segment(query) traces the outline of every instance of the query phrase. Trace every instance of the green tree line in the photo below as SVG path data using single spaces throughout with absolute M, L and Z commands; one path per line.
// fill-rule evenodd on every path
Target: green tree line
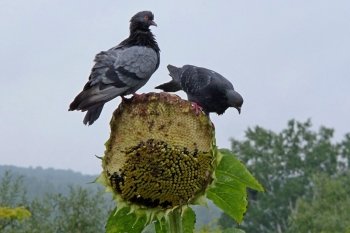
M 26 196 L 26 191 L 22 176 L 14 176 L 10 171 L 6 171 L 0 182 L 0 207 L 5 207 L 14 210 L 19 206 L 26 209 L 30 212 L 30 217 L 21 219 L 14 217 L 6 217 L 4 214 L 0 221 L 0 232 L 7 233 L 54 233 L 69 233 L 89 233 L 104 232 L 105 223 L 112 208 L 113 201 L 107 202 L 103 192 L 84 188 L 80 186 L 68 186 L 69 191 L 68 194 L 52 193 L 48 192 L 42 196 L 29 201 Z
M 300 122 L 291 119 L 285 129 L 277 133 L 260 127 L 250 128 L 246 131 L 245 139 L 241 140 L 232 139 L 232 150 L 242 161 L 252 173 L 263 185 L 266 190 L 266 193 L 249 192 L 249 207 L 243 223 L 240 227 L 247 232 L 272 233 L 276 232 L 299 233 L 350 233 L 350 174 L 349 170 L 350 152 L 350 134 L 346 134 L 341 141 L 336 142 L 334 138 L 334 130 L 326 127 L 320 127 L 317 131 L 313 130 L 311 121 Z M 219 220 L 219 225 L 223 228 L 235 225 L 227 216 L 222 215 Z

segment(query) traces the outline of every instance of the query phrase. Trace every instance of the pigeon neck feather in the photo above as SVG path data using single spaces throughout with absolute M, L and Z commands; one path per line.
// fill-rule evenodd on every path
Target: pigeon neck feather
M 144 46 L 149 47 L 153 49 L 154 49 L 158 54 L 160 50 L 154 36 L 150 30 L 148 28 L 147 30 L 143 29 L 138 29 L 136 30 L 130 30 L 130 35 L 122 44 L 122 45 L 127 46 Z

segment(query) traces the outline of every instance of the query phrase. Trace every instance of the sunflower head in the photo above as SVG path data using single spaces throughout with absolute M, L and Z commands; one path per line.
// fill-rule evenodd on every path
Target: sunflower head
M 135 96 L 130 99 L 124 99 L 115 112 L 111 121 L 111 134 L 106 146 L 105 155 L 103 159 L 103 170 L 102 175 L 107 185 L 120 200 L 146 208 L 171 209 L 195 202 L 205 191 L 207 187 L 211 182 L 215 164 L 215 145 L 214 128 L 209 118 L 203 113 L 194 111 L 191 103 L 177 96 L 166 93 L 150 93 Z

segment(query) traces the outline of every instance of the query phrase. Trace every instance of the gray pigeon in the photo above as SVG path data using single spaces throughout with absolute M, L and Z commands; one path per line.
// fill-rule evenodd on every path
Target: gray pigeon
M 184 65 L 181 69 L 171 65 L 167 65 L 172 81 L 163 84 L 156 87 L 156 89 L 161 89 L 167 92 L 174 92 L 182 90 L 187 94 L 188 100 L 197 104 L 198 104 L 207 115 L 211 112 L 215 112 L 218 114 L 223 114 L 227 108 L 232 107 L 236 108 L 240 114 L 241 110 L 241 107 L 243 103 L 243 99 L 241 95 L 234 90 L 232 83 L 222 76 L 214 71 L 204 68 L 198 67 L 191 65 Z
M 105 51 L 98 53 L 95 58 L 95 64 L 92 69 L 88 81 L 81 92 L 79 93 L 69 107 L 69 111 L 76 110 L 87 111 L 83 123 L 89 125 L 93 124 L 95 120 L 99 117 L 105 103 L 118 96 L 124 97 L 124 95 L 133 94 L 139 89 L 144 86 L 159 66 L 160 60 L 160 50 L 154 36 L 148 27 L 153 26 L 157 26 L 153 20 L 155 16 L 149 11 L 142 11 L 133 16 L 130 21 L 130 34 L 128 38 L 123 41 L 117 46 Z

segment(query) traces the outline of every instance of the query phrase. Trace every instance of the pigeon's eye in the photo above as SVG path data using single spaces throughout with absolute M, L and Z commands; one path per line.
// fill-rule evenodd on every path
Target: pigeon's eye
M 144 16 L 144 20 L 147 21 L 149 20 L 149 18 L 146 14 L 146 16 Z

